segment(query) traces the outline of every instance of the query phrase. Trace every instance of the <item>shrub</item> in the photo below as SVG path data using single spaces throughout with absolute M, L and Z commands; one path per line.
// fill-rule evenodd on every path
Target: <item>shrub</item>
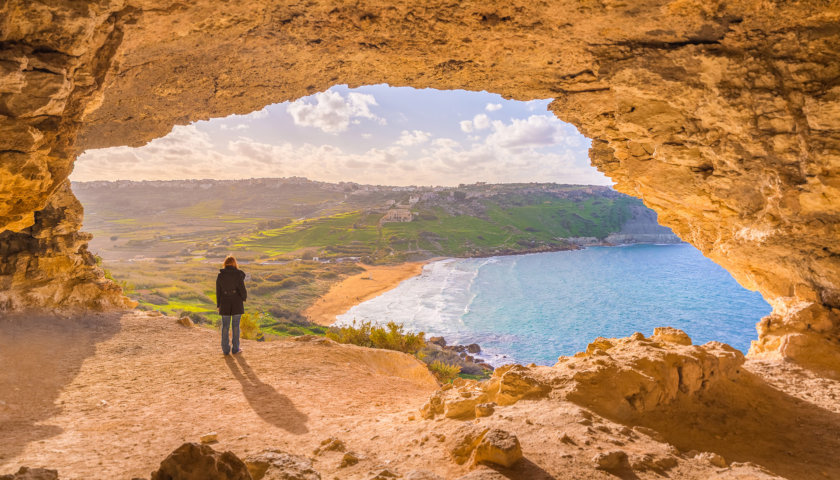
M 350 326 L 330 327 L 326 334 L 327 337 L 340 343 L 349 343 L 365 347 L 379 348 L 399 351 L 404 353 L 415 354 L 425 346 L 424 333 L 403 332 L 403 326 L 390 321 L 386 326 L 373 325 L 370 321 L 358 324 L 354 321 Z
M 449 383 L 460 374 L 461 366 L 448 364 L 440 361 L 435 361 L 428 365 L 428 368 L 439 381 L 443 383 Z
M 370 338 L 375 347 L 399 351 L 414 354 L 425 346 L 424 332 L 416 333 L 411 332 L 405 333 L 402 326 L 392 322 L 388 322 L 385 328 L 381 327 L 374 327 L 371 331 Z
M 257 320 L 254 315 L 246 313 L 241 316 L 240 323 L 240 337 L 245 339 L 256 340 L 261 336 L 261 331 Z

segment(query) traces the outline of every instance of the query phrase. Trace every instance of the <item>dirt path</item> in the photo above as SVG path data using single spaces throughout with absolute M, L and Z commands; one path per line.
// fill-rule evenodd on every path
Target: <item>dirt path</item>
M 122 315 L 92 315 L 79 318 L 5 318 L 0 320 L 0 474 L 14 472 L 21 466 L 58 468 L 62 480 L 147 478 L 165 456 L 185 441 L 196 441 L 205 433 L 218 432 L 217 450 L 230 450 L 242 457 L 271 448 L 313 457 L 315 467 L 325 479 L 369 479 L 384 467 L 402 474 L 422 468 L 449 480 L 469 472 L 449 459 L 449 442 L 464 422 L 452 419 L 421 420 L 417 412 L 437 386 L 423 365 L 408 355 L 338 344 L 314 337 L 265 343 L 244 341 L 242 356 L 222 357 L 216 331 L 178 326 L 173 318 L 133 312 Z M 604 418 L 574 403 L 557 398 L 519 402 L 471 423 L 513 431 L 519 438 L 526 458 L 512 470 L 492 471 L 483 466 L 475 479 L 497 480 L 602 479 L 736 479 L 743 480 L 840 478 L 835 454 L 840 445 L 840 382 L 779 362 L 748 362 L 745 368 L 756 374 L 729 397 L 710 399 L 684 409 L 669 409 L 644 421 L 645 431 Z M 636 469 L 618 477 L 594 467 L 593 456 L 615 450 L 624 451 L 632 461 L 671 459 L 668 471 Z M 355 466 L 340 468 L 342 452 L 313 456 L 313 449 L 328 437 L 338 437 L 363 459 Z M 700 451 L 719 453 L 727 460 L 727 468 L 713 465 Z
M 150 317 L 142 313 L 61 320 L 51 319 L 16 319 L 3 321 L 0 342 L 0 473 L 16 470 L 19 465 L 57 467 L 63 478 L 118 478 L 145 477 L 175 447 L 211 431 L 218 432 L 222 447 L 241 453 L 273 446 L 296 452 L 308 452 L 342 425 L 362 418 L 377 418 L 384 409 L 390 412 L 418 409 L 437 385 L 422 364 L 411 357 L 394 352 L 312 341 L 244 342 L 242 355 L 222 357 L 217 332 L 177 325 L 172 318 Z
M 404 280 L 419 275 L 427 262 L 411 262 L 398 265 L 388 266 L 371 266 L 361 265 L 367 270 L 362 273 L 348 277 L 332 287 L 327 294 L 302 313 L 312 322 L 321 325 L 330 325 L 335 322 L 336 316 L 346 313 L 350 308 L 396 287 Z

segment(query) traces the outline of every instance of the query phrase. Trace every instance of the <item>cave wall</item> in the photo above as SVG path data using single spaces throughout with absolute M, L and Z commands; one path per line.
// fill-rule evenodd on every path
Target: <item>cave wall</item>
M 759 323 L 752 355 L 778 355 L 840 366 L 840 171 L 840 4 L 836 1 L 597 0 L 421 2 L 250 1 L 100 0 L 94 2 L 7 0 L 0 12 L 0 228 L 29 246 L 11 253 L 0 251 L 0 301 L 7 308 L 119 305 L 119 293 L 96 281 L 98 295 L 45 295 L 51 287 L 40 276 L 37 258 L 68 256 L 74 266 L 53 275 L 56 293 L 64 277 L 90 284 L 98 272 L 86 263 L 78 211 L 63 220 L 55 216 L 36 222 L 36 214 L 53 202 L 72 203 L 64 183 L 76 154 L 87 148 L 141 144 L 167 133 L 176 124 L 254 110 L 271 103 L 294 99 L 343 83 L 353 86 L 381 83 L 420 88 L 487 90 L 514 99 L 554 98 L 549 109 L 593 139 L 592 164 L 616 181 L 618 190 L 641 198 L 659 214 L 659 220 L 727 269 L 747 288 L 759 290 L 775 309 Z M 74 241 L 27 243 L 20 238 L 60 236 Z M 36 282 L 42 295 L 26 296 Z

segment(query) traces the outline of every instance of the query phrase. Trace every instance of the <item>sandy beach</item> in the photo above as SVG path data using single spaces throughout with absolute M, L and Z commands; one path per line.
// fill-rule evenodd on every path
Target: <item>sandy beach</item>
M 361 265 L 366 271 L 356 275 L 350 276 L 332 287 L 327 294 L 319 299 L 302 313 L 312 322 L 321 325 L 330 325 L 335 322 L 336 316 L 345 313 L 352 307 L 394 288 L 404 280 L 419 275 L 427 262 L 411 262 L 398 265 L 378 266 Z

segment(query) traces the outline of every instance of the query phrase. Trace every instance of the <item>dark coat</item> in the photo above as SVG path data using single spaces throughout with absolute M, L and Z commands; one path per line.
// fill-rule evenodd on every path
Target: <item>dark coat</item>
M 244 283 L 245 273 L 232 266 L 228 266 L 220 270 L 216 281 L 216 288 L 217 306 L 221 315 L 236 315 L 244 313 L 244 302 L 247 298 L 247 292 Z

